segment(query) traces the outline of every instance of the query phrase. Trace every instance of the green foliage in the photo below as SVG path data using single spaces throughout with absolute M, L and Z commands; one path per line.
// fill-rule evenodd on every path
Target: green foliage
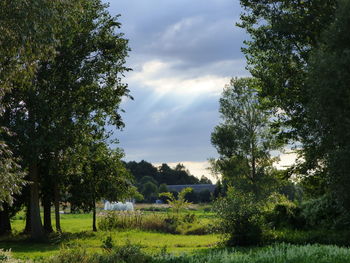
M 307 226 L 312 229 L 316 228 L 333 229 L 343 229 L 349 227 L 349 215 L 347 211 L 344 211 L 343 207 L 330 195 L 325 195 L 318 198 L 310 199 L 303 203 L 301 207 L 302 211 L 302 214 L 306 221 Z
M 258 94 L 264 98 L 266 106 L 280 110 L 275 114 L 276 126 L 281 127 L 280 134 L 287 140 L 294 138 L 298 139 L 299 133 L 305 124 L 305 105 L 308 101 L 306 80 L 307 68 L 311 51 L 318 47 L 321 34 L 334 19 L 334 12 L 337 5 L 337 0 L 312 0 L 308 1 L 290 0 L 276 0 L 272 1 L 258 0 L 253 1 L 247 0 L 241 0 L 240 3 L 244 10 L 241 15 L 239 26 L 245 29 L 250 36 L 250 40 L 244 42 L 246 46 L 243 50 L 247 57 L 248 67 L 251 74 L 261 82 L 261 90 Z
M 226 197 L 217 199 L 215 203 L 214 208 L 219 218 L 216 227 L 219 233 L 223 234 L 225 243 L 230 246 L 237 246 L 235 245 L 243 246 L 256 245 L 261 242 L 262 232 L 262 225 L 263 221 L 261 208 L 252 194 L 243 194 L 230 188 Z
M 151 181 L 147 181 L 139 187 L 142 195 L 144 196 L 146 202 L 150 202 L 153 203 L 158 197 L 158 186 L 154 183 Z
M 211 139 L 212 143 L 216 148 L 221 157 L 217 160 L 212 160 L 213 169 L 218 173 L 222 175 L 224 181 L 243 192 L 250 192 L 260 199 L 265 198 L 270 192 L 269 187 L 274 186 L 273 177 L 271 175 L 273 170 L 272 165 L 274 158 L 271 158 L 270 153 L 273 149 L 278 149 L 280 145 L 274 136 L 269 125 L 271 117 L 271 113 L 262 107 L 257 94 L 260 88 L 260 84 L 258 80 L 253 78 L 243 78 L 239 79 L 232 79 L 229 85 L 226 86 L 220 99 L 220 111 L 223 122 L 214 128 Z
M 28 261 L 24 261 L 17 259 L 13 258 L 13 256 L 11 252 L 12 251 L 5 251 L 1 249 L 0 250 L 0 262 L 3 263 L 24 263 Z
M 190 172 L 186 169 L 184 165 L 179 164 L 174 168 L 169 167 L 168 165 L 164 163 L 158 168 L 154 166 L 150 163 L 143 160 L 139 162 L 132 161 L 126 163 L 126 167 L 128 168 L 135 178 L 138 183 L 142 185 L 141 181 L 143 177 L 149 177 L 153 178 L 152 182 L 158 185 L 165 184 L 169 185 L 184 184 L 197 184 L 201 181 L 196 177 L 190 174 Z
M 104 263 L 110 262 L 143 263 L 151 262 L 158 263 L 198 263 L 202 262 L 221 263 L 227 262 L 234 263 L 240 263 L 244 262 L 255 263 L 311 263 L 315 262 L 324 263 L 331 263 L 348 262 L 350 257 L 350 249 L 331 246 L 311 245 L 299 246 L 284 244 L 279 244 L 263 248 L 244 250 L 237 249 L 231 250 L 223 249 L 219 250 L 217 249 L 209 251 L 205 253 L 185 254 L 178 256 L 172 254 L 161 252 L 152 256 L 144 253 L 138 245 L 127 244 L 117 248 L 110 253 L 100 254 L 92 254 L 88 255 L 85 250 L 68 250 L 44 262 L 53 263 L 71 263 L 75 257 L 75 262 Z
M 109 231 L 114 230 L 137 229 L 147 231 L 153 231 L 167 233 L 189 235 L 200 235 L 207 234 L 211 231 L 207 224 L 203 224 L 199 222 L 194 214 L 189 214 L 189 213 L 177 215 L 161 213 L 145 213 L 137 211 L 133 212 L 110 212 L 100 216 L 98 225 L 100 230 Z
M 4 141 L 1 141 L 2 130 L 0 126 L 0 190 L 1 188 L 0 195 L 0 210 L 2 210 L 4 201 L 11 206 L 13 203 L 15 194 L 19 194 L 21 192 L 22 188 L 26 183 L 23 179 L 25 174 L 21 169 L 20 165 L 18 164 L 18 160 L 14 157 L 12 152 L 9 148 Z
M 109 251 L 114 247 L 112 236 L 110 235 L 111 236 L 107 236 L 105 240 L 102 241 L 102 245 L 101 247 L 106 250 Z
M 128 263 L 146 263 L 151 262 L 152 256 L 148 255 L 141 251 L 141 247 L 138 245 L 132 244 L 128 241 L 125 245 L 116 247 L 104 254 L 90 253 L 83 249 L 76 249 L 62 250 L 59 255 L 54 256 L 49 259 L 44 261 L 46 263 L 71 263 L 75 262 L 90 263 L 111 263 L 115 262 Z
M 178 214 L 180 211 L 188 207 L 192 204 L 186 200 L 186 195 L 191 192 L 193 191 L 193 189 L 188 187 L 183 189 L 179 192 L 177 199 L 173 193 L 168 192 L 159 194 L 160 197 L 167 197 L 168 199 L 168 204 L 170 205 L 174 212 Z
M 273 228 L 280 228 L 278 229 L 284 228 L 301 229 L 305 228 L 306 221 L 302 213 L 302 209 L 294 203 L 290 201 L 285 201 L 274 204 L 272 210 L 265 212 L 264 216 L 267 224 Z
M 305 174 L 310 177 L 314 176 L 319 181 L 319 185 L 323 187 L 326 192 L 332 192 L 339 203 L 348 211 L 350 211 L 350 195 L 348 190 L 350 186 L 349 172 L 350 170 L 350 161 L 349 157 L 350 149 L 349 116 L 350 112 L 349 101 L 350 97 L 349 92 L 349 87 L 350 75 L 347 69 L 350 67 L 350 38 L 347 32 L 350 25 L 349 13 L 350 11 L 350 5 L 348 1 L 339 0 L 335 16 L 334 22 L 327 27 L 323 33 L 318 46 L 310 55 L 310 62 L 308 66 L 307 84 L 309 89 L 307 94 L 309 99 L 306 109 L 307 117 L 307 122 L 303 130 L 304 156 L 303 156 L 306 161 Z

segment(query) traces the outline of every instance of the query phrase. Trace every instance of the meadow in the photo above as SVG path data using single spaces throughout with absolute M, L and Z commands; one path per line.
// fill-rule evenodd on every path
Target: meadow
M 187 235 L 164 233 L 153 231 L 145 231 L 134 229 L 118 229 L 114 230 L 93 232 L 91 227 L 92 223 L 92 214 L 61 214 L 61 225 L 64 233 L 60 236 L 53 234 L 50 238 L 50 242 L 39 244 L 28 241 L 27 236 L 21 234 L 25 225 L 24 212 L 20 212 L 12 219 L 13 235 L 5 237 L 0 239 L 0 248 L 7 250 L 11 249 L 13 255 L 18 258 L 25 259 L 38 259 L 45 258 L 58 253 L 60 249 L 75 248 L 80 248 L 85 249 L 90 252 L 100 252 L 104 250 L 101 247 L 104 241 L 107 237 L 111 237 L 115 246 L 120 246 L 127 243 L 136 244 L 143 248 L 141 249 L 148 253 L 157 253 L 164 248 L 171 253 L 178 254 L 192 252 L 209 248 L 216 246 L 219 241 L 219 236 L 216 234 L 194 235 Z M 200 222 L 207 223 L 215 217 L 213 213 L 204 209 L 192 209 L 191 213 L 195 214 Z M 165 214 L 163 206 L 157 206 L 141 205 L 137 208 L 145 211 L 143 213 L 150 215 L 157 213 L 158 215 Z M 53 227 L 55 228 L 54 218 L 52 214 Z M 152 211 L 154 209 L 163 211 Z
M 175 234 L 153 231 L 146 231 L 138 229 L 115 229 L 106 231 L 100 229 L 96 232 L 91 231 L 92 214 L 61 214 L 61 222 L 64 233 L 60 235 L 52 234 L 48 243 L 34 243 L 29 241 L 25 235 L 20 234 L 24 227 L 24 213 L 20 212 L 13 218 L 12 225 L 14 230 L 12 235 L 0 239 L 0 249 L 11 250 L 13 257 L 25 261 L 62 263 L 67 262 L 89 262 L 93 263 L 116 262 L 217 262 L 253 262 L 266 263 L 270 262 L 279 263 L 307 263 L 311 262 L 326 263 L 343 263 L 350 262 L 350 249 L 331 245 L 307 244 L 313 241 L 307 239 L 308 233 L 285 231 L 277 231 L 269 234 L 276 235 L 276 243 L 260 247 L 238 248 L 224 248 L 219 245 L 221 240 L 219 235 L 208 233 L 199 235 L 183 234 Z M 196 207 L 189 211 L 196 216 L 198 222 L 205 225 L 215 220 L 215 215 L 206 207 Z M 143 217 L 153 216 L 160 217 L 169 213 L 168 209 L 163 206 L 139 205 L 137 211 L 142 211 Z M 294 245 L 288 244 L 283 241 L 291 241 Z

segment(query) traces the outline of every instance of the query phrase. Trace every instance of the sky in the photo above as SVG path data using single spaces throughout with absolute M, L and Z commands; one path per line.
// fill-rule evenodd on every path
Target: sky
M 209 175 L 207 159 L 213 157 L 217 157 L 216 149 L 210 144 L 210 135 L 214 128 L 221 120 L 218 112 L 220 95 L 224 87 L 232 77 L 250 76 L 245 69 L 246 62 L 241 50 L 244 40 L 248 38 L 246 32 L 234 25 L 239 21 L 241 10 L 238 0 L 111 0 L 109 10 L 112 15 L 120 14 L 119 20 L 122 24 L 121 31 L 129 41 L 130 51 L 126 65 L 134 70 L 126 74 L 124 80 L 128 85 L 134 100 L 127 99 L 123 101 L 122 107 L 125 111 L 122 116 L 126 126 L 122 131 L 115 131 L 114 135 L 119 141 L 119 147 L 124 148 L 126 161 L 138 161 L 145 160 L 156 165 L 167 163 L 174 167 L 177 163 L 183 163 L 194 176 Z

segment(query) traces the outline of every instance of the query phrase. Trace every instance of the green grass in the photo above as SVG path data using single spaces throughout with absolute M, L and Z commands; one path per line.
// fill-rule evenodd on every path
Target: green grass
M 51 243 L 38 244 L 28 241 L 25 236 L 19 234 L 25 227 L 24 215 L 21 211 L 12 221 L 12 225 L 15 235 L 6 238 L 0 239 L 0 247 L 7 250 L 11 248 L 14 257 L 25 259 L 36 259 L 45 258 L 58 253 L 61 248 L 74 248 L 79 247 L 92 252 L 101 252 L 102 241 L 106 239 L 107 236 L 111 236 L 115 245 L 123 245 L 128 242 L 140 245 L 145 252 L 150 253 L 158 253 L 162 248 L 166 247 L 169 252 L 177 254 L 191 252 L 204 249 L 215 246 L 219 239 L 218 235 L 177 235 L 161 233 L 140 231 L 133 230 L 129 231 L 104 231 L 92 232 L 92 214 L 61 214 L 61 224 L 64 234 L 59 242 L 57 242 L 57 237 L 53 236 Z M 203 213 L 200 217 L 204 220 L 208 220 Z M 53 218 L 53 226 L 55 227 Z
M 92 214 L 61 214 L 61 223 L 64 233 L 61 239 L 57 239 L 57 235 L 52 235 L 51 242 L 42 244 L 33 243 L 27 240 L 26 236 L 19 234 L 25 226 L 24 213 L 20 211 L 11 222 L 14 230 L 14 235 L 0 239 L 0 249 L 12 250 L 12 254 L 17 258 L 38 260 L 58 254 L 60 250 L 67 251 L 84 250 L 91 254 L 96 253 L 103 254 L 102 243 L 107 237 L 111 236 L 115 247 L 122 246 L 128 243 L 139 245 L 144 253 L 155 255 L 165 248 L 170 255 L 163 257 L 160 262 L 214 262 L 279 263 L 350 263 L 350 249 L 323 245 L 307 245 L 308 243 L 345 244 L 339 241 L 346 242 L 350 237 L 344 233 L 337 233 L 331 230 L 323 231 L 274 230 L 269 233 L 271 241 L 294 243 L 299 245 L 291 245 L 279 244 L 266 247 L 244 248 L 218 250 L 214 248 L 220 239 L 218 235 L 180 235 L 132 230 L 120 230 L 92 232 Z M 215 214 L 200 209 L 191 211 L 203 223 L 208 223 L 215 220 Z M 144 213 L 166 213 L 170 211 L 156 212 L 148 211 Z

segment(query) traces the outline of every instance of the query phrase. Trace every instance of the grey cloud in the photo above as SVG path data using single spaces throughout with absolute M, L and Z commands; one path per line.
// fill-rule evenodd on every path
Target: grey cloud
M 132 80 L 132 76 L 142 72 L 142 66 L 147 62 L 156 60 L 164 63 L 168 66 L 156 73 L 154 78 L 158 79 L 174 77 L 180 80 L 194 79 L 209 75 L 225 78 L 235 76 L 244 76 L 249 75 L 244 68 L 245 60 L 240 51 L 243 40 L 247 38 L 246 34 L 240 29 L 234 26 L 240 15 L 239 0 L 130 0 L 111 0 L 110 10 L 113 15 L 122 14 L 119 20 L 123 23 L 121 30 L 130 41 L 131 51 L 127 64 L 135 71 L 128 74 L 125 80 L 129 85 L 134 101 L 126 100 L 122 106 L 126 112 L 123 116 L 126 126 L 123 131 L 115 131 L 114 136 L 120 140 L 120 147 L 125 149 L 127 160 L 146 160 L 154 163 L 188 161 L 204 161 L 209 157 L 216 156 L 216 152 L 210 143 L 210 134 L 219 121 L 218 104 L 219 97 L 208 93 L 194 94 L 192 98 L 170 92 L 164 94 L 160 97 L 153 88 L 148 86 L 141 80 Z M 183 102 L 187 99 L 191 99 L 189 104 Z
M 241 57 L 240 48 L 245 37 L 245 33 L 233 25 L 238 19 L 240 11 L 239 5 L 239 1 L 225 0 L 193 0 L 189 1 L 185 0 L 136 0 L 118 1 L 111 1 L 110 9 L 113 14 L 122 13 L 120 19 L 123 24 L 122 30 L 130 40 L 130 45 L 134 52 L 140 54 L 147 54 L 154 58 L 179 59 L 185 62 L 196 64 L 230 58 L 237 58 Z M 175 33 L 171 34 L 171 28 L 182 23 L 182 27 Z M 143 59 L 137 56 L 134 60 Z M 135 56 L 131 52 L 131 57 Z

